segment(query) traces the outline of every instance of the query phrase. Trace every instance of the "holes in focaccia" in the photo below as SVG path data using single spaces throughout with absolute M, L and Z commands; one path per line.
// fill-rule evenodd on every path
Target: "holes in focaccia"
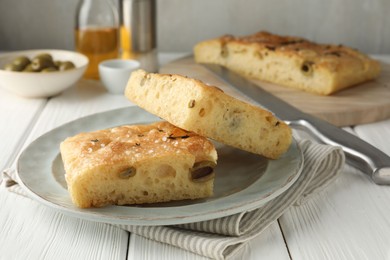
M 301 66 L 301 70 L 304 75 L 307 76 L 311 76 L 313 73 L 313 68 L 314 62 L 309 61 L 305 61 Z
M 199 111 L 199 115 L 200 117 L 204 117 L 206 113 L 205 109 L 203 108 L 202 107 Z
M 165 164 L 161 164 L 156 170 L 156 176 L 159 178 L 174 178 L 176 175 L 176 171 L 172 166 Z
M 201 162 L 196 162 L 190 171 L 190 177 L 193 182 L 205 182 L 209 180 L 214 178 L 215 174 L 214 172 L 214 168 L 217 167 L 215 163 L 211 161 L 199 161 Z
M 149 195 L 148 191 L 144 191 L 141 193 L 145 196 L 148 196 Z
M 131 166 L 132 167 L 129 167 L 119 172 L 118 177 L 122 179 L 129 179 L 131 177 L 135 176 L 136 172 L 136 168 Z

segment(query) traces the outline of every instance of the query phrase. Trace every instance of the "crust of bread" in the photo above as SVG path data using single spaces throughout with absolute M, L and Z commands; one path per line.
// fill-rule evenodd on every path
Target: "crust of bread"
M 282 121 L 277 118 L 270 112 L 237 99 L 226 94 L 217 87 L 209 86 L 198 80 L 178 75 L 150 73 L 140 70 L 131 73 L 125 92 L 125 96 L 137 105 L 179 127 L 210 138 L 228 145 L 273 159 L 277 158 L 287 151 L 292 141 L 291 129 Z
M 248 77 L 267 81 L 289 87 L 321 95 L 328 95 L 360 83 L 376 78 L 380 73 L 380 63 L 358 51 L 342 45 L 318 44 L 299 37 L 281 36 L 262 31 L 252 35 L 241 37 L 226 35 L 219 38 L 203 41 L 194 46 L 194 57 L 196 62 L 219 64 Z
M 194 199 L 209 197 L 213 194 L 213 186 L 214 178 L 213 174 L 194 180 L 190 170 L 197 164 L 204 161 L 216 164 L 217 154 L 213 144 L 206 138 L 171 125 L 167 122 L 160 122 L 148 125 L 139 125 L 123 126 L 80 134 L 68 138 L 61 143 L 60 148 L 66 174 L 65 177 L 73 203 L 80 208 L 99 207 L 111 204 L 119 205 L 164 202 L 173 200 Z

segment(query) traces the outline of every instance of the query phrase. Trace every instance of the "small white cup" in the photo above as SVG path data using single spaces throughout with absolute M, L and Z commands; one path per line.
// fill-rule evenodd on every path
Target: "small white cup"
M 109 93 L 116 94 L 123 94 L 130 76 L 131 72 L 139 68 L 140 66 L 140 62 L 133 60 L 111 59 L 113 60 L 107 60 L 99 63 L 99 72 L 100 78 L 103 84 Z

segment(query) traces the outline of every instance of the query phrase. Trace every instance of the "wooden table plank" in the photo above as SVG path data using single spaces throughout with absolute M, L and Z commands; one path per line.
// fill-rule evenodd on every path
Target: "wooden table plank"
M 385 120 L 387 121 L 384 121 L 368 124 L 356 126 L 354 129 L 357 134 L 364 140 L 370 143 L 390 156 L 390 120 Z
M 390 188 L 376 185 L 359 171 L 347 166 L 338 180 L 324 192 L 302 206 L 293 208 L 283 215 L 280 222 L 293 260 L 294 259 L 388 259 L 389 255 L 388 246 L 390 239 L 390 221 L 388 217 L 390 213 L 390 207 L 388 201 L 390 197 Z
M 25 133 L 35 122 L 36 116 L 39 114 L 46 103 L 46 99 L 28 99 L 19 97 L 11 94 L 0 88 L 0 94 L 1 98 L 0 107 L 0 134 L 2 142 L 0 152 L 0 169 L 10 166 L 12 161 L 14 160 L 22 142 L 25 138 Z
M 0 189 L 0 203 L 1 207 L 0 214 L 0 245 L 1 259 L 89 259 L 93 260 L 98 259 L 110 259 L 114 260 L 126 258 L 127 251 L 128 233 L 118 228 L 105 224 L 100 224 L 67 216 L 22 196 L 9 192 L 4 189 Z

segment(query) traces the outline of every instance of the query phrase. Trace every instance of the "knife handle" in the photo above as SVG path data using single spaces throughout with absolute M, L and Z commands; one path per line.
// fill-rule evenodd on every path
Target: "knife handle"
M 351 165 L 369 175 L 376 184 L 383 185 L 390 185 L 390 157 L 375 147 L 359 138 L 347 132 L 340 134 L 340 129 L 323 121 L 318 120 L 315 118 L 311 118 L 304 120 L 305 119 L 288 122 L 291 127 L 303 130 L 311 135 L 318 141 L 323 143 L 342 147 L 343 150 L 346 156 L 347 162 Z

